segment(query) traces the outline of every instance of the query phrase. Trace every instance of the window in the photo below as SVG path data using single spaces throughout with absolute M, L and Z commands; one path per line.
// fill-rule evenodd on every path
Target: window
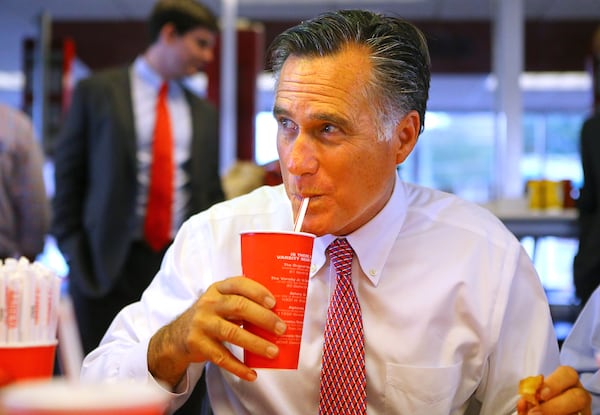
M 490 198 L 494 164 L 494 118 L 491 112 L 452 112 L 430 111 L 425 115 L 425 128 L 419 139 L 414 151 L 400 168 L 400 173 L 405 180 L 414 182 L 430 187 L 456 194 L 466 199 L 478 202 L 487 202 Z
M 586 114 L 581 112 L 529 112 L 524 115 L 524 132 L 523 155 L 521 162 L 521 170 L 524 180 L 544 178 L 551 180 L 570 180 L 575 188 L 580 188 L 583 182 L 579 151 L 579 133 Z

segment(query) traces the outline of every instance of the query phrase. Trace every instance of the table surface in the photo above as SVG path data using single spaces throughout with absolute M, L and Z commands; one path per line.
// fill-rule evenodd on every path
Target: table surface
M 498 200 L 482 205 L 495 215 L 519 238 L 527 236 L 539 237 L 552 236 L 570 238 L 576 238 L 578 235 L 577 220 L 578 214 L 576 208 L 569 208 L 557 210 L 533 210 L 528 208 L 527 199 L 507 199 L 505 200 Z
M 533 210 L 528 207 L 528 203 L 526 199 L 505 199 L 490 202 L 482 205 L 501 219 L 513 219 L 536 220 L 577 220 L 577 210 L 574 208 L 566 208 L 558 210 Z

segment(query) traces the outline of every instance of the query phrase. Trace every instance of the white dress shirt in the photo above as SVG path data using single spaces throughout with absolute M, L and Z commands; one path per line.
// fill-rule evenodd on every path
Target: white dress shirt
M 600 286 L 592 294 L 581 311 L 562 347 L 560 357 L 562 363 L 573 367 L 580 373 L 580 377 L 582 384 L 592 395 L 592 415 L 600 415 L 600 373 L 599 369 L 600 359 Z
M 449 194 L 405 183 L 398 179 L 391 199 L 380 213 L 367 224 L 346 237 L 355 251 L 352 278 L 361 306 L 365 332 L 368 415 L 387 414 L 468 414 L 497 415 L 515 413 L 519 379 L 540 373 L 549 374 L 558 365 L 558 349 L 545 294 L 532 263 L 516 238 L 488 211 Z M 152 377 L 147 370 L 146 352 L 149 339 L 159 329 L 187 309 L 208 286 L 217 280 L 241 274 L 239 233 L 248 229 L 291 230 L 293 226 L 291 207 L 282 186 L 261 188 L 249 194 L 217 205 L 191 218 L 184 224 L 166 255 L 160 271 L 139 302 L 127 307 L 118 315 L 99 347 L 86 358 L 82 372 L 83 379 L 132 378 L 143 381 Z M 207 382 L 214 414 L 317 414 L 323 335 L 329 299 L 334 290 L 335 272 L 324 251 L 335 236 L 325 235 L 315 240 L 298 370 L 259 370 L 256 382 L 246 382 L 212 364 L 207 365 Z M 179 405 L 201 373 L 204 364 L 194 364 L 175 394 L 174 405 Z M 230 346 L 234 354 L 242 359 L 242 349 Z

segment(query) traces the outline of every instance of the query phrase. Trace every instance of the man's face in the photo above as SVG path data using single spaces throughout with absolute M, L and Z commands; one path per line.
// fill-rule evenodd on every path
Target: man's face
M 283 178 L 288 196 L 292 203 L 295 216 L 304 197 L 310 197 L 310 204 L 301 230 L 319 235 L 327 234 L 344 235 L 352 232 L 362 226 L 377 214 L 388 200 L 393 190 L 396 165 L 407 156 L 415 142 L 410 143 L 404 148 L 405 131 L 399 127 L 390 141 L 378 141 L 375 114 L 372 104 L 362 92 L 371 72 L 371 64 L 366 51 L 357 47 L 350 47 L 333 56 L 311 58 L 290 56 L 283 65 L 276 90 L 274 115 L 278 123 L 277 143 Z M 405 124 L 407 117 L 418 123 L 418 116 L 412 113 L 400 122 Z M 417 132 L 409 139 L 416 141 Z
M 173 78 L 179 78 L 193 75 L 203 70 L 214 58 L 214 48 L 216 40 L 216 35 L 212 32 L 203 28 L 197 28 L 188 31 L 182 35 L 178 35 L 174 30 L 169 38 L 170 45 L 169 68 Z

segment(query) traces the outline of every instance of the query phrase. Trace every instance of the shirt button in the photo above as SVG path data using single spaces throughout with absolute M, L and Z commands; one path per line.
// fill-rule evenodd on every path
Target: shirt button
M 375 276 L 377 275 L 377 271 L 375 269 L 371 269 L 370 271 L 369 269 L 369 273 L 371 276 Z

